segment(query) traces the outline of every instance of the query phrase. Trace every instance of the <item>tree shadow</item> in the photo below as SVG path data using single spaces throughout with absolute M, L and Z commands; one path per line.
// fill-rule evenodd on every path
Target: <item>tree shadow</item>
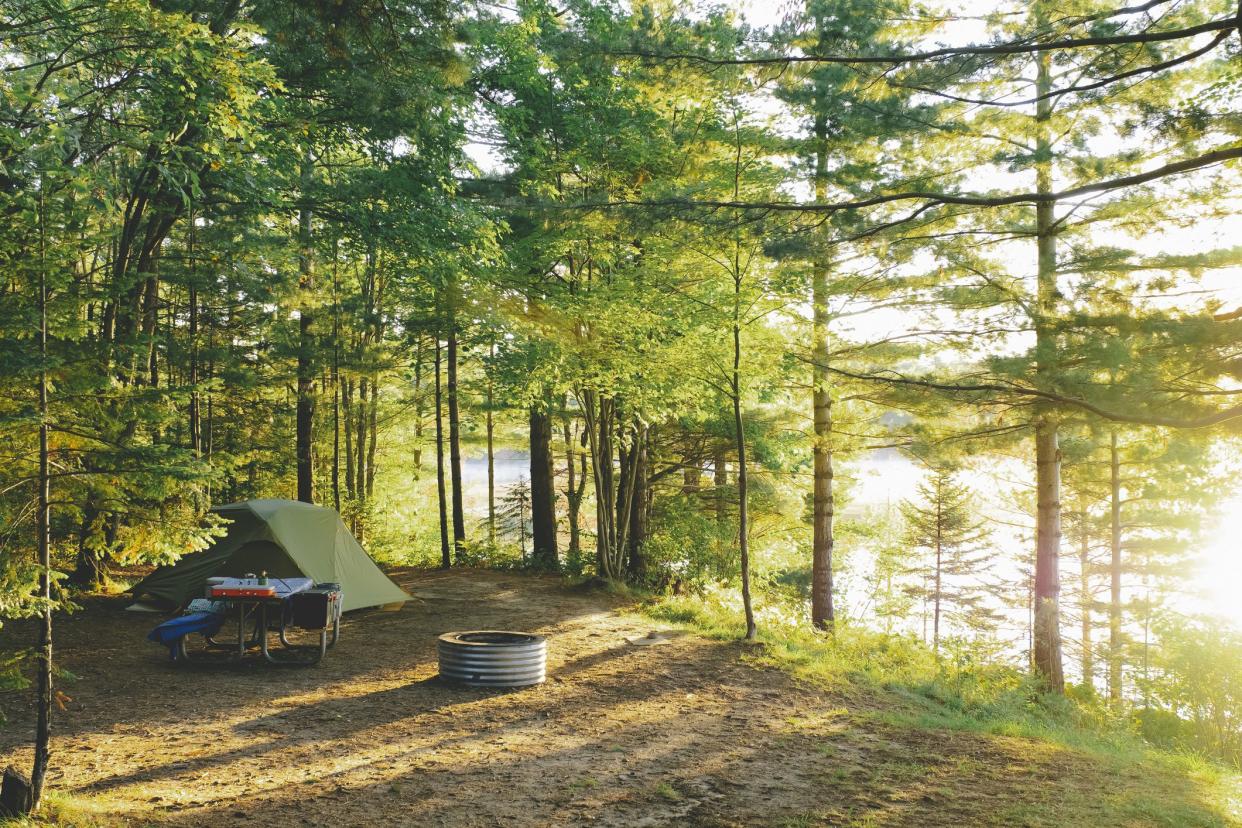
M 367 682 L 435 674 L 435 636 L 446 631 L 492 626 L 551 630 L 600 611 L 599 602 L 561 591 L 557 581 L 533 578 L 529 591 L 541 599 L 528 605 L 514 598 L 513 584 L 523 577 L 477 570 L 423 571 L 405 569 L 395 572 L 397 582 L 416 595 L 426 583 L 457 597 L 411 601 L 395 612 L 370 608 L 344 616 L 341 640 L 318 666 L 300 669 L 269 665 L 254 656 L 237 663 L 206 663 L 185 669 L 168 661 L 166 649 L 146 641 L 145 634 L 161 620 L 160 616 L 127 612 L 124 597 L 91 597 L 78 612 L 57 618 L 56 667 L 68 671 L 57 684 L 71 699 L 65 711 L 54 711 L 54 731 L 58 739 L 127 730 L 139 726 L 153 731 L 184 726 L 188 720 L 209 720 L 229 716 L 261 699 L 278 708 L 293 698 Z M 33 732 L 34 715 L 30 691 L 0 695 L 0 750 L 20 748 Z M 0 629 L 0 651 L 14 651 L 33 638 L 33 622 L 15 622 Z

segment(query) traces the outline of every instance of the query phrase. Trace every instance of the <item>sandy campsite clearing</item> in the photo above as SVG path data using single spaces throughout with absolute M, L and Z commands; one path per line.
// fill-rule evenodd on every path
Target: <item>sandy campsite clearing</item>
M 55 717 L 52 787 L 89 801 L 104 823 L 215 826 L 265 824 L 470 826 L 1041 825 L 1040 802 L 1066 796 L 1099 798 L 1099 825 L 1140 824 L 1111 816 L 1099 771 L 1075 753 L 1043 743 L 886 726 L 868 699 L 836 697 L 748 663 L 746 646 L 676 634 L 634 643 L 659 625 L 625 611 L 611 595 L 564 587 L 558 579 L 472 570 L 397 570 L 393 577 L 416 598 L 397 612 L 368 611 L 347 615 L 340 645 L 315 669 L 284 669 L 252 664 L 230 669 L 177 669 L 144 637 L 154 618 L 125 612 L 123 599 L 96 599 L 60 622 L 58 657 L 76 678 L 62 688 L 73 700 Z M 435 636 L 443 631 L 489 627 L 533 630 L 550 636 L 548 683 L 520 691 L 461 689 L 436 679 Z M 7 720 L 0 738 L 5 759 L 28 765 L 31 722 L 28 692 L 2 697 Z M 17 646 L 28 627 L 14 623 L 3 630 L 5 648 Z

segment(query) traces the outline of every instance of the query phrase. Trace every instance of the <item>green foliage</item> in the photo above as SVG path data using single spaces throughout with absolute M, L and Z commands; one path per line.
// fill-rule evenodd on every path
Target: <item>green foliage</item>
M 1237 43 L 1225 32 L 1196 55 L 1185 38 L 1119 38 L 1105 49 L 998 50 L 981 59 L 875 60 L 956 37 L 961 20 L 902 0 L 808 0 L 763 32 L 712 3 L 521 2 L 512 8 L 444 2 L 87 3 L 12 0 L 0 14 L 6 61 L 0 95 L 0 619 L 37 613 L 33 503 L 40 372 L 49 375 L 55 606 L 70 610 L 72 590 L 106 586 L 109 568 L 157 566 L 204 547 L 220 530 L 208 510 L 222 501 L 291 496 L 309 463 L 314 500 L 332 504 L 380 562 L 438 566 L 440 533 L 432 435 L 448 404 L 447 341 L 457 353 L 452 392 L 467 463 L 481 456 L 486 417 L 501 451 L 526 444 L 531 410 L 552 415 L 558 504 L 575 504 L 574 549 L 558 563 L 567 574 L 613 577 L 673 598 L 651 612 L 734 636 L 742 540 L 750 545 L 766 658 L 833 686 L 891 689 L 925 718 L 1005 732 L 1125 729 L 1095 698 L 1091 634 L 1114 609 L 1130 693 L 1139 631 L 1153 632 L 1140 723 L 1152 739 L 1238 760 L 1236 635 L 1228 629 L 1166 620 L 1209 512 L 1230 490 L 1227 419 L 1238 389 L 1241 321 L 1217 286 L 1241 261 L 1237 246 L 1166 249 L 1182 229 L 1219 228 L 1235 205 L 1237 159 L 1185 176 L 1144 177 L 1164 164 L 1237 143 Z M 1063 524 L 1077 551 L 1082 691 L 1068 700 L 1047 699 L 1016 667 L 1024 647 L 985 635 L 1024 601 L 1030 566 L 994 553 L 1028 543 L 1033 425 L 1056 429 L 1062 502 L 1046 504 L 1041 536 Z M 1220 0 L 1124 11 L 1077 0 L 1063 7 L 1041 2 L 975 19 L 981 38 L 1000 42 L 1161 32 L 1236 13 Z M 832 451 L 837 633 L 830 641 L 804 630 L 811 583 L 811 455 Z M 897 516 L 853 499 L 857 459 L 876 449 L 903 449 L 939 467 L 933 482 Z M 456 563 L 512 569 L 525 563 L 529 487 L 502 488 L 493 542 L 474 501 Z M 921 599 L 945 609 L 935 657 L 903 632 Z M 1119 510 L 1122 595 L 1103 605 L 1112 505 Z M 48 284 L 49 358 L 36 358 L 37 285 Z M 740 528 L 738 459 L 746 451 L 748 523 Z M 815 391 L 832 401 L 828 432 L 811 420 Z M 1018 516 L 983 512 L 984 493 L 1018 506 Z M 1110 492 L 1110 437 L 1119 440 L 1119 493 Z M 973 491 L 951 478 L 956 463 L 980 479 Z M 1111 180 L 1123 183 L 1072 196 L 1049 194 Z M 1058 88 L 1030 101 L 1035 74 Z M 1043 584 L 1065 577 L 1045 555 Z M 870 61 L 815 61 L 815 54 L 872 57 Z M 493 163 L 470 160 L 485 145 Z
M 983 521 L 976 515 L 972 505 L 977 495 L 968 486 L 957 482 L 953 468 L 937 467 L 919 486 L 920 501 L 900 504 L 906 529 L 905 540 L 909 548 L 923 552 L 921 563 L 910 568 L 922 582 L 906 587 L 910 595 L 932 605 L 934 617 L 934 647 L 939 648 L 942 615 L 959 626 L 981 634 L 992 630 L 999 619 L 980 576 L 994 564 L 995 552 L 988 547 L 989 533 Z
M 521 477 L 506 490 L 499 500 L 496 516 L 497 530 L 501 536 L 517 542 L 520 559 L 524 561 L 527 557 L 527 541 L 531 534 L 531 497 L 530 486 L 525 477 Z
M 1159 642 L 1152 672 L 1138 684 L 1145 704 L 1137 713 L 1141 731 L 1154 742 L 1222 758 L 1242 769 L 1242 633 L 1213 618 L 1190 619 L 1180 615 L 1168 613 L 1158 619 L 1155 628 Z
M 659 592 L 694 592 L 708 584 L 737 578 L 738 564 L 732 553 L 734 534 L 731 526 L 722 526 L 715 516 L 704 512 L 697 503 L 685 498 L 671 498 L 662 502 L 652 518 L 656 528 L 643 544 L 643 554 L 647 564 L 647 574 L 643 586 Z

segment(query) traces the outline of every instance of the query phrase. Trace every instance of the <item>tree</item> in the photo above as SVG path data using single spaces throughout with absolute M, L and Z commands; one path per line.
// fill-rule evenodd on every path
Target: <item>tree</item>
M 526 543 L 530 527 L 530 521 L 532 497 L 530 487 L 526 478 L 522 476 L 506 490 L 500 501 L 500 508 L 497 514 L 499 528 L 502 534 L 510 537 L 517 536 L 522 560 L 527 561 L 527 548 Z
M 986 604 L 987 594 L 979 581 L 979 576 L 990 564 L 993 554 L 986 546 L 988 534 L 983 524 L 973 513 L 971 504 L 975 497 L 969 487 L 955 481 L 956 471 L 948 466 L 932 467 L 930 475 L 919 487 L 921 502 L 903 502 L 900 507 L 906 526 L 906 541 L 910 547 L 926 551 L 930 559 L 924 586 L 911 588 L 911 593 L 928 601 L 932 607 L 932 647 L 939 654 L 942 616 L 960 626 L 974 631 L 987 630 L 995 621 L 994 611 Z
M 829 369 L 835 357 L 833 339 L 837 320 L 884 308 L 884 298 L 899 282 L 892 275 L 870 272 L 858 260 L 869 258 L 864 241 L 854 239 L 865 229 L 854 217 L 844 213 L 812 218 L 780 245 L 785 258 L 810 260 L 811 323 L 808 361 L 811 367 L 813 485 L 811 622 L 817 629 L 832 630 L 834 616 L 832 571 L 834 502 L 833 456 L 850 444 L 845 435 L 833 433 L 833 392 L 848 401 L 851 396 Z M 808 135 L 795 154 L 806 165 L 816 204 L 830 203 L 829 193 L 856 195 L 884 180 L 912 174 L 907 163 L 889 163 L 879 170 L 872 143 L 906 141 L 935 116 L 932 107 L 912 104 L 906 90 L 889 90 L 878 95 L 873 87 L 859 87 L 855 68 L 839 64 L 806 63 L 787 72 L 778 94 L 794 113 L 809 120 Z M 784 41 L 804 54 L 870 49 L 894 41 L 888 20 L 905 16 L 902 2 L 858 5 L 851 0 L 809 0 L 782 25 Z M 871 350 L 862 344 L 850 349 L 851 362 Z M 882 257 L 891 261 L 894 255 L 887 249 Z

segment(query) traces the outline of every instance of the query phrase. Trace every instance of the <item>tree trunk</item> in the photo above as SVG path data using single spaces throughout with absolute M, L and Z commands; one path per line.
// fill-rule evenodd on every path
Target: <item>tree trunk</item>
M 331 378 L 333 393 L 333 443 L 331 477 L 334 507 L 339 516 L 341 509 L 340 471 L 341 403 L 340 374 L 340 314 L 337 240 L 334 236 L 333 245 L 333 279 L 332 283 L 333 313 L 332 341 L 333 347 Z
M 414 365 L 414 403 L 415 413 L 414 434 L 415 440 L 412 452 L 414 463 L 413 479 L 417 481 L 421 478 L 422 448 L 422 442 L 424 431 L 424 408 L 422 387 L 423 339 L 422 334 L 417 334 L 416 339 Z
M 357 419 L 354 425 L 355 433 L 355 479 L 357 500 L 361 504 L 365 504 L 367 499 L 366 482 L 367 436 L 369 377 L 362 375 L 358 381 L 358 400 L 356 408 Z
M 547 409 L 532 405 L 530 412 L 530 474 L 532 537 L 532 563 L 539 567 L 552 570 L 559 566 L 556 531 L 555 496 L 552 445 L 551 416 Z
M 313 173 L 313 163 L 308 152 L 302 163 L 301 178 L 301 196 L 304 202 L 299 212 L 299 243 L 300 299 L 299 340 L 297 368 L 296 436 L 297 500 L 313 504 L 313 477 L 312 454 L 314 407 L 314 352 L 315 344 L 310 303 L 314 288 L 313 254 L 311 245 L 312 217 L 308 199 Z
M 199 305 L 197 288 L 196 247 L 196 220 L 192 208 L 189 214 L 189 233 L 187 241 L 187 254 L 189 270 L 188 303 L 189 368 L 188 383 L 191 389 L 188 414 L 191 449 L 196 459 L 201 457 L 202 447 L 200 399 L 198 388 L 199 376 L 198 361 Z
M 748 494 L 747 483 L 746 447 L 741 409 L 740 368 L 741 345 L 740 340 L 740 324 L 736 316 L 733 327 L 734 354 L 733 359 L 732 388 L 735 437 L 738 458 L 737 477 L 739 518 L 738 523 L 738 545 L 740 557 L 743 605 L 746 625 L 745 640 L 755 640 L 757 631 L 752 606 L 750 583 L 747 504 Z
M 611 523 L 613 535 L 610 543 L 613 551 L 612 565 L 617 576 L 622 577 L 628 574 L 629 539 L 632 516 L 635 509 L 636 469 L 633 456 L 640 437 L 638 426 L 627 429 L 622 425 L 622 418 L 619 413 L 620 409 L 614 402 L 614 421 L 617 427 L 616 433 L 619 476 L 617 480 L 615 506 Z
M 450 468 L 452 487 L 452 518 L 455 555 L 459 561 L 464 557 L 466 540 L 464 518 L 459 418 L 458 385 L 457 374 L 458 348 L 455 305 L 450 302 L 447 350 L 447 389 L 449 422 Z
M 80 526 L 78 547 L 74 570 L 68 579 L 71 584 L 80 588 L 95 589 L 106 581 L 106 569 L 104 560 L 91 547 L 90 542 L 93 525 L 100 514 L 93 499 L 89 497 L 82 511 L 82 518 Z
M 1110 559 L 1109 644 L 1109 677 L 1108 688 L 1110 700 L 1116 705 L 1120 704 L 1123 694 L 1121 577 L 1122 573 L 1122 548 L 1120 463 L 1117 436 L 1113 431 L 1110 441 Z
M 489 544 L 494 547 L 496 542 L 495 480 L 494 444 L 493 385 L 491 377 L 491 367 L 490 362 L 487 369 L 486 402 L 486 436 L 487 470 L 488 524 Z M 494 341 L 489 348 L 489 357 L 494 358 L 495 354 L 495 346 Z
M 158 354 L 156 343 L 157 314 L 159 301 L 159 277 L 154 271 L 145 281 L 142 296 L 142 313 L 141 332 L 146 344 L 147 352 L 146 367 L 148 371 L 148 381 L 151 388 L 159 387 Z M 153 268 L 158 268 L 158 254 L 154 254 L 152 262 Z
M 441 371 L 441 347 L 438 332 L 436 336 L 434 365 L 435 375 L 434 395 L 438 507 L 441 551 L 441 566 L 446 569 L 450 567 L 452 562 L 449 538 L 446 489 L 445 482 Z
M 741 330 L 743 316 L 742 305 L 742 290 L 744 273 L 741 262 L 741 241 L 735 229 L 731 273 L 734 284 L 732 315 L 732 368 L 730 380 L 734 420 L 734 433 L 738 462 L 737 478 L 738 486 L 738 543 L 741 571 L 741 587 L 746 627 L 745 637 L 747 641 L 756 639 L 756 627 L 752 604 L 749 558 L 748 489 L 748 477 L 745 434 L 742 412 L 741 357 L 742 353 Z M 733 197 L 736 202 L 740 197 L 742 145 L 740 123 L 735 113 L 734 128 L 735 148 L 733 178 Z
M 1051 691 L 1061 693 L 1064 687 L 1059 611 L 1060 574 L 1059 559 L 1061 532 L 1060 491 L 1060 456 L 1057 418 L 1050 405 L 1040 403 L 1035 408 L 1035 442 L 1037 487 L 1034 657 L 1036 671 Z M 1036 372 L 1040 387 L 1051 387 L 1055 370 L 1056 348 L 1055 323 L 1057 294 L 1056 229 L 1054 206 L 1050 201 L 1036 204 L 1037 257 Z M 1037 190 L 1041 193 L 1052 192 L 1051 146 L 1046 122 L 1051 118 L 1051 98 L 1042 98 L 1037 105 L 1038 135 L 1036 157 Z M 1051 88 L 1050 55 L 1042 53 L 1037 56 L 1036 95 L 1045 95 Z
M 641 423 L 636 426 L 633 449 L 630 457 L 631 471 L 633 478 L 632 499 L 629 511 L 630 518 L 627 539 L 628 563 L 627 567 L 630 579 L 635 583 L 645 583 L 647 576 L 647 563 L 643 553 L 643 547 L 647 538 L 650 495 L 649 474 L 649 428 Z
M 831 413 L 832 399 L 828 388 L 827 301 L 827 273 L 823 268 L 817 268 L 814 280 L 815 288 L 814 311 L 815 318 L 814 381 L 813 402 L 814 416 L 812 588 L 811 592 L 812 624 L 817 628 L 831 631 L 835 620 L 832 570 L 834 545 L 833 528 L 834 511 L 833 470 L 831 443 L 832 422 Z
M 331 479 L 334 509 L 339 514 L 341 510 L 340 465 L 340 438 L 341 434 L 340 423 L 340 395 L 339 381 L 336 376 L 337 369 L 334 363 L 333 395 L 333 441 Z
M 939 651 L 942 587 L 942 535 L 943 517 L 941 511 L 943 500 L 940 478 L 936 483 L 936 505 L 937 515 L 933 603 L 933 651 L 938 657 Z
M 930 578 L 925 573 L 923 577 L 924 582 L 923 586 L 921 619 L 922 623 L 922 631 L 921 640 L 925 646 L 928 642 L 928 630 L 929 616 L 928 607 L 929 603 L 928 596 L 930 594 L 929 585 Z
M 1080 585 L 1081 643 L 1081 661 L 1082 683 L 1085 688 L 1093 688 L 1094 658 L 1092 636 L 1092 602 L 1090 571 L 1090 539 L 1088 505 L 1085 497 L 1080 495 L 1080 547 L 1079 551 L 1080 565 Z
M 811 618 L 814 627 L 831 631 L 834 621 L 832 560 L 834 543 L 833 532 L 834 503 L 831 440 L 832 427 L 828 335 L 829 318 L 828 305 L 829 272 L 825 260 L 827 250 L 816 250 L 812 282 L 813 330 L 813 520 Z M 827 103 L 817 89 L 814 127 L 816 139 L 815 196 L 817 201 L 825 202 L 827 194 Z M 820 40 L 823 44 L 822 21 L 816 20 L 821 29 Z M 830 226 L 826 221 L 821 227 L 825 229 Z
M 39 278 L 39 345 L 40 365 L 38 395 L 39 426 L 38 435 L 37 547 L 39 574 L 38 595 L 42 603 L 36 643 L 37 676 L 36 683 L 36 719 L 34 757 L 31 779 L 31 809 L 37 809 L 41 801 L 50 757 L 50 721 L 53 691 L 53 658 L 50 540 L 49 414 L 47 365 L 48 349 L 48 327 L 46 269 L 46 236 L 43 194 L 40 188 L 38 208 L 40 257 Z
M 615 485 L 612 452 L 612 431 L 613 409 L 611 400 L 589 391 L 583 391 L 580 397 L 592 463 L 592 474 L 594 479 L 596 510 L 596 561 L 597 573 L 603 578 L 618 578 L 621 574 L 619 566 L 614 565 L 614 547 L 616 539 L 616 528 L 613 522 L 615 515 Z
M 353 396 L 354 384 L 352 378 L 347 376 L 344 381 L 342 396 L 343 423 L 345 442 L 345 481 L 347 494 L 351 501 L 356 498 L 356 485 L 354 475 L 354 452 L 353 437 L 354 431 L 352 427 L 353 419 Z
M 580 475 L 575 468 L 575 449 L 573 443 L 573 431 L 570 418 L 567 414 L 564 419 L 563 432 L 565 445 L 567 469 L 567 486 L 566 495 L 569 530 L 569 545 L 567 556 L 571 561 L 578 561 L 581 556 L 581 532 L 579 522 L 581 504 L 586 483 L 585 454 L 582 458 L 582 466 Z
M 1060 454 L 1056 426 L 1046 418 L 1041 418 L 1036 426 L 1037 507 L 1034 627 L 1034 667 L 1051 691 L 1063 692 L 1062 650 L 1059 623 L 1059 546 L 1060 540 L 1059 479 Z
M 378 374 L 373 374 L 370 383 L 370 401 L 367 426 L 368 434 L 368 442 L 366 472 L 366 494 L 368 501 L 373 497 L 376 466 L 377 436 L 378 388 Z

